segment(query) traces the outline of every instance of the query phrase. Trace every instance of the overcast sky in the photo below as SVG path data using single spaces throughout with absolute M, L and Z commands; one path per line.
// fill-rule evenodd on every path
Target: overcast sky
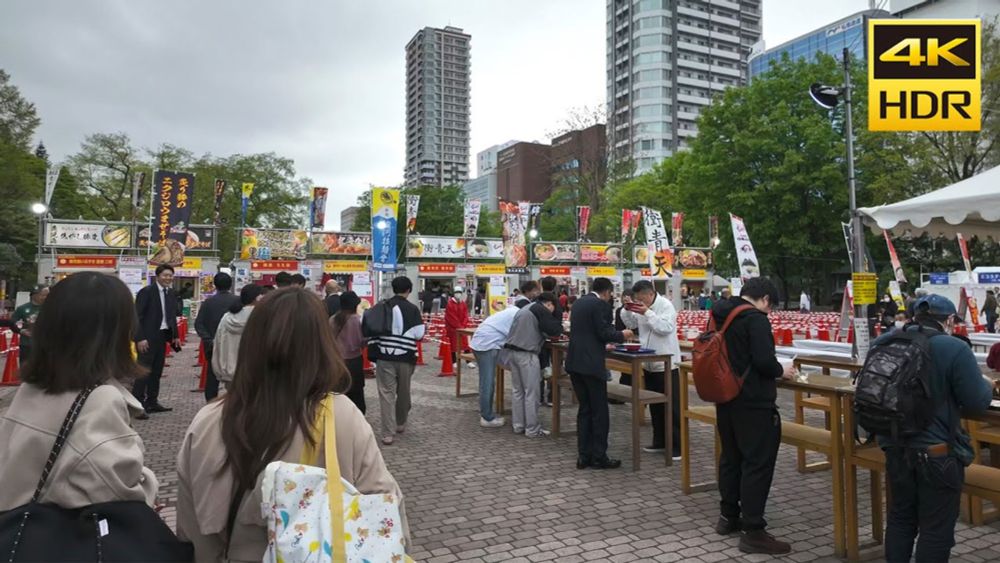
M 27 98 L 35 103 L 43 122 L 37 134 L 57 162 L 76 151 L 87 133 L 125 131 L 142 148 L 169 142 L 200 153 L 223 155 L 272 151 L 295 160 L 298 174 L 331 189 L 326 228 L 338 229 L 340 209 L 350 205 L 370 185 L 396 185 L 402 182 L 405 153 L 405 45 L 420 27 L 454 25 L 471 34 L 472 92 L 471 171 L 478 151 L 509 139 L 546 141 L 574 108 L 599 106 L 605 102 L 605 0 L 344 0 L 320 2 L 302 0 L 152 1 L 1 0 L 0 9 L 0 64 Z M 769 47 L 868 7 L 867 0 L 804 2 L 800 0 L 763 0 L 763 36 Z

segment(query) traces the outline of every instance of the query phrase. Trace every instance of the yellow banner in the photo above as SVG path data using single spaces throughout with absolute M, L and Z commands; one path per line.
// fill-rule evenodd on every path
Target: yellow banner
M 372 251 L 374 269 L 378 271 L 394 271 L 397 263 L 396 238 L 400 189 L 373 188 L 371 195 Z
M 479 264 L 475 266 L 475 274 L 479 276 L 496 275 L 505 275 L 505 264 Z
M 242 192 L 243 198 L 249 198 L 252 194 L 254 190 L 254 183 L 242 183 Z
M 707 275 L 706 270 L 702 269 L 687 269 L 682 271 L 682 279 L 704 279 Z
M 367 272 L 369 268 L 367 261 L 345 260 L 323 261 L 323 269 L 324 273 L 337 273 L 360 272 Z
M 617 273 L 617 269 L 613 267 L 587 267 L 587 275 L 590 277 L 604 277 L 615 276 Z
M 871 273 L 854 273 L 852 276 L 852 284 L 854 303 L 856 305 L 871 305 L 877 303 L 877 284 L 878 278 L 877 274 Z

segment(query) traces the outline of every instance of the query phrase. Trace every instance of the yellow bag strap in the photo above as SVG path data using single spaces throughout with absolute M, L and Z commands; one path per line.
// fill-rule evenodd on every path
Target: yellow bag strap
M 344 520 L 343 498 L 344 492 L 336 447 L 336 435 L 335 418 L 333 406 L 334 396 L 331 394 L 322 401 L 314 430 L 314 437 L 318 430 L 322 429 L 324 436 L 325 461 L 327 476 L 327 491 L 331 522 L 331 544 L 332 561 L 336 563 L 346 563 L 346 540 Z M 307 440 L 299 463 L 310 464 L 317 462 L 317 445 L 312 447 Z

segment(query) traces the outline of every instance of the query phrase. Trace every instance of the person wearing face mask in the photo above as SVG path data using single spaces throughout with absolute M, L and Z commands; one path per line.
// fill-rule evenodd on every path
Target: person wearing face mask
M 881 325 L 883 329 L 889 329 L 893 328 L 896 315 L 899 310 L 898 306 L 889 294 L 884 294 L 882 300 L 879 304 L 878 307 Z
M 980 414 L 989 407 L 993 386 L 981 373 L 971 348 L 956 338 L 935 337 L 953 333 L 956 317 L 956 306 L 944 296 L 930 294 L 914 302 L 914 322 L 902 329 L 906 331 L 923 331 L 930 337 L 927 342 L 934 369 L 930 379 L 931 396 L 936 402 L 932 419 L 923 431 L 906 439 L 885 435 L 877 435 L 878 443 L 885 452 L 887 480 L 892 494 L 888 513 L 885 540 L 885 556 L 888 561 L 948 561 L 954 543 L 954 532 L 960 506 L 965 470 L 973 458 L 969 437 L 960 426 L 961 414 Z M 893 337 L 886 335 L 872 342 L 873 349 Z

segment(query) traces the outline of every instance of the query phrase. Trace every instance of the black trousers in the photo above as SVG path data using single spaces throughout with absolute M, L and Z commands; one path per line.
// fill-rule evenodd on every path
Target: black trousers
M 609 413 L 607 389 L 607 382 L 604 376 L 587 375 L 570 373 L 571 381 L 579 402 L 579 406 L 577 418 L 578 438 L 578 456 L 587 460 L 604 460 L 607 456 L 609 425 Z
M 160 384 L 165 361 L 165 346 L 171 339 L 171 330 L 161 330 L 148 340 L 149 351 L 138 355 L 138 362 L 149 370 L 148 375 L 138 379 L 133 383 L 132 394 L 145 406 L 151 406 L 158 403 Z
M 996 314 L 992 315 L 987 314 L 986 317 L 987 325 L 987 329 L 988 333 L 995 333 L 994 323 L 998 320 Z
M 673 369 L 671 377 L 672 433 L 672 455 L 680 453 L 680 431 L 681 419 L 679 395 L 679 370 Z M 663 403 L 649 405 L 653 429 L 653 446 L 661 448 L 666 446 L 665 433 L 666 427 L 665 423 L 666 409 Z M 665 389 L 664 372 L 652 372 L 644 370 L 645 376 L 645 385 L 647 390 L 654 391 L 662 393 Z
M 366 413 L 366 405 L 364 393 L 365 381 L 363 366 L 363 357 L 359 356 L 355 358 L 349 358 L 344 360 L 350 374 L 351 380 L 351 386 L 346 394 L 362 413 Z
M 888 486 L 891 492 L 891 503 L 889 507 L 885 540 L 885 557 L 889 563 L 908 562 L 913 558 L 918 562 L 946 562 L 955 543 L 954 536 L 956 522 L 959 514 L 965 467 L 961 461 L 951 456 L 929 457 L 921 450 L 897 448 L 890 448 L 885 451 Z
M 777 409 L 748 408 L 741 405 L 724 404 L 717 406 L 717 425 L 721 443 L 721 457 L 719 467 L 720 513 L 729 520 L 741 519 L 744 530 L 752 531 L 766 528 L 764 513 L 772 482 L 781 435 L 781 422 Z
M 216 376 L 213 369 L 212 364 L 214 345 L 213 341 L 203 341 L 204 347 L 204 354 L 207 365 L 206 383 L 204 393 L 206 402 L 210 402 L 218 396 L 219 388 L 219 381 Z

